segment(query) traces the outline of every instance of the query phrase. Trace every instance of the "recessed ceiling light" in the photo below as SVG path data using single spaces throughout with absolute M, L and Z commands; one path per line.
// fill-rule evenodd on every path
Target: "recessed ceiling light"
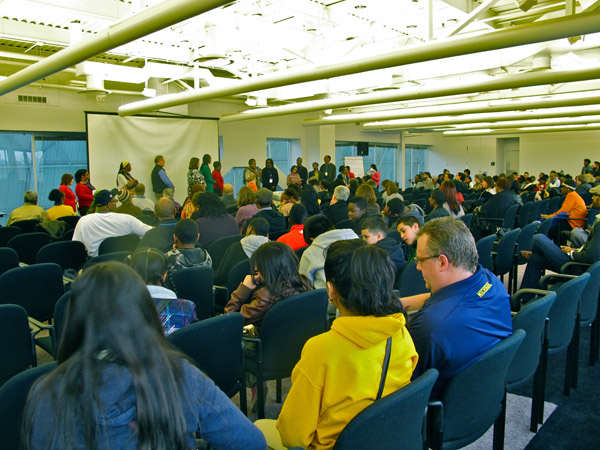
M 407 25 L 407 28 L 417 28 L 417 25 L 413 24 L 409 24 L 411 25 Z
M 360 5 L 355 5 L 354 8 L 357 9 L 366 9 L 367 6 L 362 4 L 358 4 Z

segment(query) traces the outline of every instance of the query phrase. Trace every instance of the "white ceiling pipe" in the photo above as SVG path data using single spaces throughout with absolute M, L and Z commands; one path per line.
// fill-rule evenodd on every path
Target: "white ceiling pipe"
M 461 83 L 439 87 L 419 87 L 390 92 L 350 96 L 338 99 L 331 99 L 310 101 L 258 110 L 251 110 L 229 115 L 225 115 L 220 118 L 221 122 L 228 122 L 324 110 L 394 102 L 473 93 L 540 85 L 582 81 L 600 78 L 600 68 L 573 70 L 574 71 L 558 71 L 536 72 L 517 74 L 494 78 L 488 81 Z
M 600 123 L 600 116 L 594 115 L 595 116 L 590 116 L 570 118 L 535 119 L 522 121 L 510 121 L 493 123 L 470 125 L 465 125 L 465 127 L 453 129 L 456 131 L 482 129 L 508 129 L 529 127 L 550 126 L 558 126 L 584 124 L 596 124 Z
M 97 55 L 115 48 L 169 26 L 231 2 L 231 0 L 169 0 L 146 9 L 135 15 L 113 24 L 104 30 L 74 45 L 64 49 L 0 81 L 0 96 Z
M 484 113 L 501 112 L 530 109 L 566 107 L 600 104 L 600 94 L 582 98 L 555 99 L 551 98 L 527 101 L 517 101 L 499 105 L 490 104 L 495 100 L 479 102 L 444 105 L 423 107 L 405 108 L 401 110 L 395 110 L 355 114 L 345 114 L 317 119 L 308 119 L 303 121 L 303 126 L 314 126 L 349 123 L 363 123 L 369 121 L 378 121 L 409 118 L 430 117 L 476 113 Z
M 456 56 L 547 41 L 579 35 L 600 32 L 600 13 L 586 13 L 567 17 L 563 17 L 532 24 L 522 25 L 478 35 L 458 37 L 407 48 L 395 52 L 301 70 L 294 70 L 271 75 L 266 75 L 237 83 L 231 87 L 211 88 L 171 95 L 166 95 L 121 106 L 118 110 L 119 115 L 126 116 L 167 107 L 185 104 L 193 102 L 305 82 L 393 67 Z
M 479 133 L 475 132 L 470 132 L 467 130 L 463 133 L 457 133 L 448 134 L 444 131 L 443 136 L 446 137 L 454 137 L 477 136 L 500 135 L 512 135 L 517 136 L 521 134 L 540 133 L 586 131 L 600 130 L 600 126 L 592 126 L 580 125 L 582 126 L 562 127 L 540 127 L 540 129 L 525 129 L 503 130 L 493 130 Z
M 595 114 L 600 114 L 600 107 L 583 109 L 579 108 L 569 108 L 568 110 L 558 111 L 552 109 L 548 111 L 540 110 L 533 112 L 528 112 L 481 114 L 477 114 L 454 117 L 442 117 L 419 121 L 408 121 L 393 123 L 379 122 L 363 124 L 363 129 L 368 130 L 377 130 L 406 129 L 418 127 L 436 127 L 448 125 L 494 122 L 502 121 L 566 117 L 576 117 Z

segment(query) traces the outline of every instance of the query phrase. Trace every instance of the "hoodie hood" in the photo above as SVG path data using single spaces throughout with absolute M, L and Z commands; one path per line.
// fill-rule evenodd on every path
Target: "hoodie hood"
M 315 246 L 324 250 L 329 247 L 333 243 L 342 240 L 359 239 L 358 235 L 351 229 L 334 229 L 336 230 L 331 230 L 324 233 L 315 238 L 311 245 L 311 246 Z
M 250 235 L 251 236 L 246 236 L 239 241 L 247 257 L 250 258 L 256 249 L 266 242 L 270 242 L 268 238 L 264 236 Z
M 366 349 L 377 345 L 386 340 L 391 336 L 395 335 L 399 330 L 405 326 L 405 318 L 402 312 L 388 316 L 381 317 L 369 316 L 343 316 L 336 319 L 333 323 L 331 329 L 342 335 L 360 347 Z

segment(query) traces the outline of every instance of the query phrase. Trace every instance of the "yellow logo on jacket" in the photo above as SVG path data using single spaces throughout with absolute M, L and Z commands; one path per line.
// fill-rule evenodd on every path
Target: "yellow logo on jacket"
M 490 283 L 486 283 L 477 293 L 477 295 L 481 298 L 492 286 Z

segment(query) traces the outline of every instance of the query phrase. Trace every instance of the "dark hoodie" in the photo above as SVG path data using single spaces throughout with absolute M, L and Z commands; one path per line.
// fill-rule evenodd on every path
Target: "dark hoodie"
M 375 245 L 388 253 L 394 265 L 397 274 L 404 269 L 407 263 L 402 247 L 397 241 L 390 237 L 386 237 L 377 242 Z

